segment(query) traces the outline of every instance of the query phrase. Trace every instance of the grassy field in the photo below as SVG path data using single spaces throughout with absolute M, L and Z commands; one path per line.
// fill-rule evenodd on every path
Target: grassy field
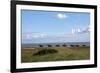
M 79 47 L 75 48 L 61 47 L 52 47 L 50 48 L 22 48 L 21 51 L 21 61 L 22 63 L 33 62 L 43 62 L 47 61 L 45 62 L 50 61 L 62 61 L 67 60 L 65 61 L 72 60 L 85 60 L 90 58 L 90 48 L 88 47 Z M 47 49 L 53 49 L 57 51 L 57 52 L 51 54 L 51 53 L 46 54 L 42 55 L 37 55 L 39 54 L 35 55 L 33 54 L 35 54 L 42 50 L 46 50 Z

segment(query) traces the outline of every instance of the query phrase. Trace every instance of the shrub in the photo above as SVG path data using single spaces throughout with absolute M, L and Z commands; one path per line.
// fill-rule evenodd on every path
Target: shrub
M 42 49 L 33 54 L 34 55 L 44 55 L 57 53 L 58 51 L 54 49 Z

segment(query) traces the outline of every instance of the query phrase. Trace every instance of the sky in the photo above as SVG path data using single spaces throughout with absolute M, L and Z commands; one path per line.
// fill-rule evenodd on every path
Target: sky
M 67 12 L 51 11 L 47 11 L 25 10 L 21 10 L 21 24 L 22 32 L 21 30 L 22 36 L 22 43 L 44 43 L 61 42 L 89 42 L 90 40 L 90 27 L 89 29 L 90 23 L 90 13 L 74 12 Z

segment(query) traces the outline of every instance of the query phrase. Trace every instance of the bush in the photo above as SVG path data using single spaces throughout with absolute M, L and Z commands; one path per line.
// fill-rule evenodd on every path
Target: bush
M 32 55 L 44 55 L 57 53 L 58 51 L 54 49 L 42 49 L 37 52 Z

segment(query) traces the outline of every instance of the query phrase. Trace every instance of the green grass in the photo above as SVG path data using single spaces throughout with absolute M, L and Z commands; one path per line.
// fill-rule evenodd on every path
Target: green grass
M 67 60 L 65 61 L 72 60 L 85 60 L 90 58 L 90 48 L 88 47 L 79 47 L 75 48 L 61 47 L 57 48 L 59 47 L 52 47 L 50 48 L 22 48 L 21 51 L 21 61 L 22 63 L 33 62 L 38 62 L 53 61 L 62 61 Z M 57 51 L 52 53 L 51 53 L 53 49 L 54 50 Z M 41 50 L 43 52 L 41 55 Z M 49 50 L 50 49 L 52 50 Z M 45 53 L 46 52 L 48 53 Z

